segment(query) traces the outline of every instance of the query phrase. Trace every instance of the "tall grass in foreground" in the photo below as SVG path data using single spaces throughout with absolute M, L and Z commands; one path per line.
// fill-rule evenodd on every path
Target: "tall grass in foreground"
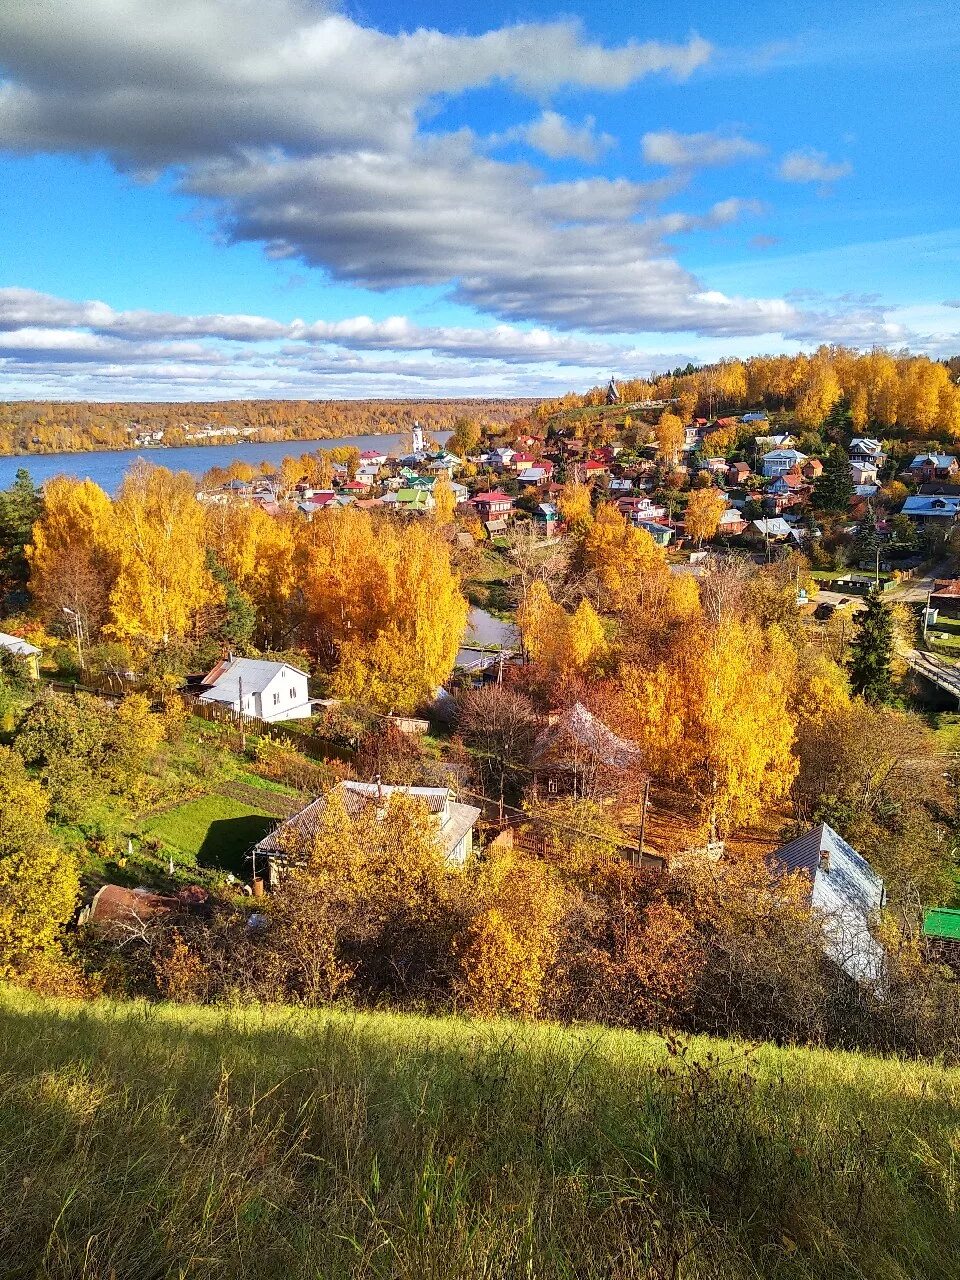
M 827 1276 L 895 1280 L 960 1276 L 960 1215 L 957 1202 L 960 1072 L 849 1055 L 692 1041 L 684 1048 L 651 1036 L 391 1015 L 49 1003 L 6 989 L 0 997 L 0 1276 L 12 1278 L 291 1277 L 654 1277 L 674 1280 Z

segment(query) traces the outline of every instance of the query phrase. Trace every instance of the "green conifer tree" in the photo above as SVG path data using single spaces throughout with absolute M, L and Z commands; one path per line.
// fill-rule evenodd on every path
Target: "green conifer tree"
M 854 488 L 848 454 L 837 445 L 831 452 L 824 463 L 824 470 L 814 485 L 813 504 L 818 511 L 830 513 L 838 513 L 846 511 L 854 494 Z
M 867 598 L 866 607 L 856 618 L 856 633 L 850 647 L 849 669 L 852 690 L 870 703 L 876 704 L 888 701 L 892 686 L 891 662 L 893 651 L 893 621 L 890 610 L 877 590 L 873 590 Z

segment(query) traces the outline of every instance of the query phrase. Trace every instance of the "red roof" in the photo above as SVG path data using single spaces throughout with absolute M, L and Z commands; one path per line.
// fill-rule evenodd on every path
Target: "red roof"
M 354 480 L 345 482 L 341 485 L 341 489 L 346 489 L 362 491 L 366 491 L 370 486 L 359 481 Z
M 474 497 L 473 502 L 486 504 L 491 503 L 503 502 L 512 503 L 513 499 L 508 495 L 499 491 L 487 491 L 489 492 L 479 493 Z
M 584 471 L 602 471 L 607 469 L 607 464 L 593 460 L 589 460 L 584 466 Z
M 532 463 L 536 460 L 533 455 L 525 452 L 514 452 L 512 459 L 512 464 L 528 464 Z

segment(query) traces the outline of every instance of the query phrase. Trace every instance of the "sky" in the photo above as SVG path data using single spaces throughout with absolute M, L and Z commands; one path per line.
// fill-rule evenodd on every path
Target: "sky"
M 812 349 L 822 341 L 960 355 L 960 28 L 953 3 L 679 0 L 668 6 L 598 0 L 577 10 L 538 0 L 460 4 L 376 0 L 338 6 L 311 0 L 4 0 L 0 7 L 0 399 L 166 399 L 544 396 L 720 357 Z

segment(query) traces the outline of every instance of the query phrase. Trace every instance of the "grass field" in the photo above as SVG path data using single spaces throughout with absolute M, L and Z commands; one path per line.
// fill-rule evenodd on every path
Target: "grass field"
M 183 856 L 187 862 L 202 868 L 229 871 L 238 875 L 245 874 L 245 856 L 251 847 L 275 825 L 275 819 L 262 811 L 227 796 L 212 794 L 185 803 L 147 820 L 144 824 L 144 834 L 160 839 L 163 847 Z
M 654 1036 L 388 1015 L 46 1003 L 0 988 L 0 1256 L 4 1278 L 256 1277 L 260 1280 L 373 1277 L 707 1280 L 834 1278 L 865 1280 L 948 1280 L 959 1275 L 960 1072 L 855 1056 L 694 1041 L 678 1053 Z

